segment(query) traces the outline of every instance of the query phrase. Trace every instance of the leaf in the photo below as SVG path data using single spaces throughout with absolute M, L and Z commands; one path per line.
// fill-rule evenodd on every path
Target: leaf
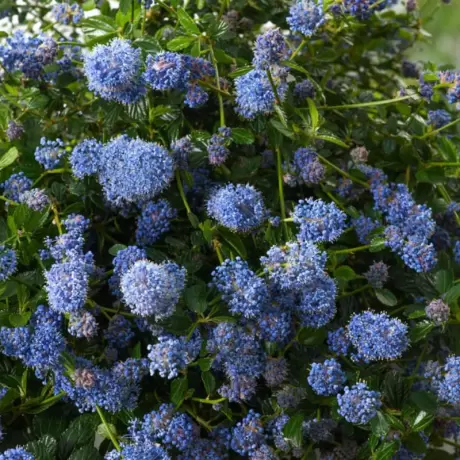
M 202 284 L 197 284 L 186 289 L 184 293 L 184 299 L 187 306 L 191 311 L 198 313 L 202 313 L 206 310 L 207 306 L 206 297 L 206 287 Z
M 126 14 L 130 11 L 132 7 L 132 2 L 135 0 L 120 0 L 119 5 L 119 11 L 120 9 L 121 13 Z
M 24 313 L 11 313 L 9 316 L 9 321 L 13 327 L 20 327 L 25 326 L 28 322 L 30 318 L 31 314 L 31 312 L 26 312 Z
M 316 139 L 320 139 L 328 142 L 333 143 L 341 147 L 348 149 L 349 146 L 343 141 L 341 139 L 330 133 L 327 133 L 321 132 L 315 135 Z
M 386 419 L 384 414 L 382 412 L 378 411 L 376 416 L 371 419 L 370 424 L 373 433 L 378 437 L 382 437 L 386 436 L 390 428 L 390 427 Z
M 428 413 L 422 410 L 418 413 L 413 422 L 412 427 L 413 431 L 417 432 L 423 430 L 431 424 L 434 419 L 434 415 Z
M 397 442 L 396 441 L 392 441 L 390 442 L 386 442 L 384 443 L 377 449 L 372 457 L 372 460 L 387 460 L 391 459 L 398 448 L 399 447 Z
M 88 445 L 81 448 L 73 452 L 71 456 L 67 459 L 70 460 L 102 460 L 102 456 L 101 456 L 96 448 L 92 446 Z
M 375 289 L 375 293 L 378 300 L 383 304 L 391 307 L 397 305 L 397 301 L 398 302 L 396 297 L 392 292 L 387 289 Z
M 68 425 L 68 421 L 66 416 L 62 413 L 62 408 L 56 406 L 44 413 L 34 416 L 32 426 L 33 424 L 33 431 L 36 436 L 40 436 L 49 435 L 57 439 L 59 438 Z
M 454 304 L 460 296 L 460 283 L 456 284 L 449 289 L 444 296 L 444 300 L 449 304 Z
M 184 29 L 190 34 L 199 35 L 200 35 L 200 31 L 198 27 L 192 17 L 181 7 L 180 6 L 177 10 L 177 14 L 179 21 Z
M 204 371 L 201 376 L 206 391 L 208 395 L 211 395 L 215 389 L 215 379 L 213 375 L 210 371 Z
M 80 21 L 79 25 L 84 29 L 86 33 L 91 34 L 95 33 L 99 35 L 101 30 L 102 31 L 110 33 L 117 32 L 117 25 L 114 19 L 110 17 L 101 15 L 88 18 Z
M 248 130 L 244 128 L 232 128 L 231 138 L 235 143 L 240 144 L 251 144 L 255 141 L 254 136 L 251 131 Z
M 252 70 L 253 70 L 254 67 L 252 66 L 244 66 L 228 74 L 228 76 L 232 78 L 236 78 L 240 76 L 244 75 Z
M 192 212 L 188 212 L 187 215 L 188 218 L 190 222 L 194 228 L 199 228 L 200 222 L 197 216 Z
M 393 408 L 401 408 L 404 404 L 409 394 L 409 388 L 407 382 L 403 378 L 399 372 L 393 370 L 388 372 L 385 376 L 384 385 L 384 398 L 388 401 L 388 405 Z
M 433 323 L 429 321 L 423 321 L 418 323 L 413 327 L 411 328 L 410 333 L 410 339 L 412 343 L 415 343 L 420 341 L 424 339 L 431 331 L 434 327 Z
M 425 310 L 423 309 L 420 309 L 416 310 L 407 315 L 407 318 L 410 319 L 414 319 L 424 317 L 426 316 Z
M 116 244 L 112 246 L 111 246 L 108 251 L 110 255 L 115 256 L 116 256 L 119 251 L 127 248 L 128 247 L 122 244 Z
M 184 399 L 186 393 L 188 389 L 188 382 L 187 377 L 180 377 L 182 378 L 177 378 L 171 382 L 171 401 L 177 408 L 181 405 Z
M 387 241 L 383 238 L 373 238 L 371 241 L 371 242 L 369 250 L 371 252 L 379 252 L 386 248 L 385 241 Z
M 454 277 L 452 270 L 441 270 L 436 273 L 435 278 L 435 284 L 436 288 L 440 294 L 443 294 L 447 292 L 451 287 L 453 285 Z
M 315 132 L 318 127 L 319 123 L 319 114 L 314 101 L 310 98 L 307 98 L 310 114 L 312 124 L 312 128 Z
M 427 448 L 425 440 L 421 437 L 420 433 L 413 432 L 406 436 L 402 440 L 402 444 L 410 451 L 416 454 L 422 454 L 426 452 Z M 421 458 L 425 458 L 422 455 Z
M 176 51 L 185 49 L 189 47 L 196 41 L 196 37 L 181 36 L 180 37 L 176 37 L 167 43 L 167 49 L 171 51 Z
M 214 358 L 202 358 L 197 361 L 201 371 L 207 371 L 211 369 Z
M 419 391 L 411 393 L 410 398 L 413 403 L 420 409 L 430 414 L 434 414 L 438 407 L 438 403 L 436 397 L 431 393 L 423 391 Z
M 49 435 L 45 435 L 35 441 L 30 442 L 25 446 L 27 451 L 33 455 L 35 460 L 54 460 L 56 454 L 57 446 L 57 442 L 54 438 Z
M 334 272 L 334 277 L 337 278 L 341 278 L 348 281 L 355 279 L 357 276 L 355 272 L 351 267 L 347 266 L 344 265 L 337 268 Z
M 96 429 L 100 422 L 98 416 L 94 414 L 83 414 L 72 421 L 68 428 L 64 431 L 59 441 L 59 445 L 58 449 L 60 457 L 67 458 L 74 449 L 89 443 L 91 443 L 94 437 Z
M 16 147 L 11 147 L 0 159 L 0 170 L 2 170 L 10 165 L 15 162 L 19 155 L 19 153 Z
M 148 36 L 144 36 L 144 37 L 138 39 L 133 42 L 133 45 L 152 55 L 156 55 L 162 51 L 162 48 L 159 42 L 156 38 Z
M 111 435 L 112 434 L 117 435 L 117 431 L 115 426 L 109 422 L 106 426 L 104 423 L 100 423 L 97 428 L 96 433 L 104 439 L 110 439 Z
M 232 250 L 236 251 L 239 256 L 244 259 L 248 258 L 247 257 L 247 252 L 243 242 L 240 237 L 236 234 L 222 227 L 219 227 L 219 231 L 224 241 Z
M 299 342 L 306 346 L 316 346 L 321 344 L 325 341 L 327 334 L 324 328 L 316 329 L 307 327 L 303 327 L 299 332 L 298 337 Z
M 303 414 L 296 414 L 291 417 L 288 422 L 284 425 L 283 429 L 283 433 L 286 439 L 292 443 L 295 447 L 299 447 L 302 445 L 303 431 L 303 426 L 304 418 Z
M 218 63 L 228 64 L 232 64 L 234 61 L 234 59 L 223 51 L 223 50 L 217 48 L 215 49 L 214 50 L 214 55 Z

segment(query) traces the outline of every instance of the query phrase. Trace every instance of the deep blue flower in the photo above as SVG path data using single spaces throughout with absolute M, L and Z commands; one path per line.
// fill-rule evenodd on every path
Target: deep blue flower
M 460 241 L 456 241 L 455 243 L 454 250 L 454 257 L 455 263 L 460 264 Z
M 188 135 L 171 143 L 170 150 L 171 148 L 171 154 L 175 162 L 176 166 L 187 171 L 189 163 L 189 157 L 193 150 L 193 145 Z
M 16 253 L 13 249 L 9 249 L 4 245 L 0 245 L 0 281 L 4 281 L 9 278 L 13 274 L 14 274 L 17 268 L 17 257 Z
M 294 90 L 294 97 L 303 101 L 307 98 L 312 98 L 312 100 L 315 96 L 315 88 L 311 81 L 307 79 L 305 79 L 295 84 Z
M 351 343 L 348 337 L 345 329 L 342 327 L 328 333 L 328 339 L 327 341 L 330 351 L 340 356 L 341 355 L 346 356 L 350 347 Z
M 13 174 L 1 185 L 3 189 L 3 195 L 14 201 L 19 202 L 22 194 L 27 191 L 31 189 L 33 181 L 25 176 L 25 175 L 21 170 L 21 172 Z
M 118 314 L 113 316 L 110 320 L 107 328 L 104 332 L 104 336 L 108 343 L 110 347 L 122 349 L 126 349 L 128 347 L 131 340 L 135 335 L 130 321 L 120 314 Z
M 24 132 L 24 129 L 22 125 L 10 120 L 8 123 L 8 126 L 6 130 L 6 134 L 10 142 L 11 141 L 21 138 Z
M 451 121 L 451 117 L 450 113 L 445 110 L 441 109 L 437 109 L 439 110 L 432 110 L 428 112 L 428 122 L 436 129 L 443 127 Z
M 381 226 L 380 222 L 375 219 L 360 214 L 360 216 L 352 219 L 352 224 L 356 232 L 358 239 L 361 244 L 369 244 L 372 238 L 370 236 L 373 232 Z
M 218 223 L 234 231 L 245 232 L 252 230 L 258 227 L 265 221 L 268 216 L 263 200 L 262 194 L 253 187 L 249 185 L 236 184 L 238 185 L 229 184 L 213 190 L 207 204 L 207 208 L 209 215 L 218 221 Z
M 227 147 L 228 143 L 228 139 L 231 134 L 231 128 L 221 127 L 219 131 L 223 129 L 226 130 L 230 130 L 230 135 L 225 131 L 212 135 L 207 147 L 209 163 L 214 166 L 217 166 L 225 162 L 229 155 L 230 155 L 230 151 Z
M 286 20 L 289 25 L 291 30 L 295 32 L 299 32 L 308 37 L 312 36 L 315 31 L 322 25 L 323 25 L 326 19 L 323 9 L 323 4 L 322 0 L 314 1 L 316 0 L 296 0 L 294 4 L 290 7 L 289 14 Z
M 264 378 L 266 382 L 269 387 L 276 387 L 280 385 L 287 379 L 288 375 L 288 364 L 284 356 L 279 358 L 271 358 L 267 359 L 265 370 L 263 374 Z
M 78 3 L 70 4 L 66 2 L 55 4 L 52 9 L 52 13 L 54 16 L 57 22 L 67 25 L 71 23 L 76 24 L 80 22 L 84 15 L 83 10 Z
M 13 448 L 5 450 L 1 455 L 0 453 L 0 460 L 35 460 L 35 457 L 30 453 L 23 448 L 21 447 L 15 447 L 17 448 Z
M 97 322 L 95 317 L 89 312 L 84 310 L 71 314 L 69 318 L 68 333 L 78 338 L 84 338 L 88 339 L 94 337 L 97 333 Z
M 162 199 L 156 202 L 147 202 L 142 207 L 141 213 L 137 220 L 136 239 L 136 243 L 141 246 L 152 245 L 161 237 L 161 235 L 169 231 L 171 220 L 176 217 L 177 213 L 175 209 L 172 208 L 168 201 Z
M 310 385 L 316 394 L 324 396 L 328 396 L 335 395 L 342 390 L 346 381 L 346 377 L 339 363 L 334 359 L 324 360 L 324 363 L 313 363 L 307 379 Z
M 447 359 L 446 364 L 442 368 L 442 377 L 439 381 L 438 395 L 440 399 L 454 405 L 458 405 L 460 402 L 460 387 L 459 383 L 460 379 L 460 357 L 456 356 L 452 356 Z
M 247 415 L 239 422 L 236 425 L 232 430 L 231 448 L 240 455 L 251 455 L 254 451 L 265 443 L 265 438 L 264 430 L 261 419 L 261 415 L 250 409 Z
M 363 274 L 367 279 L 369 283 L 373 288 L 380 289 L 384 286 L 388 279 L 388 267 L 385 263 L 380 261 L 381 262 L 375 262 L 369 267 L 368 271 Z
M 36 161 L 40 163 L 45 169 L 52 169 L 56 167 L 59 163 L 65 152 L 64 144 L 61 139 L 57 138 L 56 140 L 48 140 L 43 136 L 40 141 L 40 146 L 36 148 L 35 153 L 35 157 Z
M 164 91 L 162 90 L 177 89 L 185 89 L 186 84 L 190 78 L 190 72 L 187 68 L 184 61 L 183 56 L 177 53 L 169 52 L 164 52 L 154 55 L 156 56 L 148 55 L 146 63 L 146 70 L 144 74 L 145 81 L 154 89 Z
M 22 193 L 19 197 L 19 202 L 25 204 L 30 208 L 35 211 L 43 211 L 50 205 L 50 200 L 45 190 L 34 188 L 35 189 L 28 190 Z
M 199 85 L 195 83 L 189 83 L 187 86 L 187 90 L 184 102 L 184 104 L 191 108 L 195 108 L 199 107 L 203 105 L 208 101 L 209 97 L 208 93 Z
M 336 395 L 339 406 L 338 411 L 348 422 L 356 424 L 365 424 L 375 417 L 379 408 L 381 407 L 381 394 L 375 391 L 369 390 L 367 384 L 361 382 L 352 386 L 351 388 L 347 387 L 344 388 L 344 393 Z
M 145 317 L 152 317 L 156 320 L 162 319 L 172 315 L 184 287 L 186 271 L 174 263 L 170 262 L 159 265 L 145 260 L 141 260 L 134 263 L 128 271 L 122 276 L 120 285 L 124 300 L 133 313 Z
M 293 166 L 295 172 L 305 184 L 310 185 L 321 183 L 325 176 L 325 167 L 321 164 L 315 151 L 309 148 L 299 148 L 294 154 Z
M 81 179 L 89 175 L 96 174 L 99 166 L 99 158 L 101 154 L 102 144 L 94 139 L 85 139 L 75 146 L 69 158 L 73 173 L 77 178 Z
M 276 394 L 276 399 L 279 406 L 283 409 L 296 409 L 300 403 L 306 396 L 306 391 L 304 388 L 292 386 L 286 386 L 279 390 Z
M 279 64 L 284 60 L 288 59 L 290 52 L 290 50 L 283 35 L 279 29 L 272 29 L 258 36 L 255 43 L 253 63 L 257 69 L 261 69 L 263 70 L 268 68 L 272 65 Z

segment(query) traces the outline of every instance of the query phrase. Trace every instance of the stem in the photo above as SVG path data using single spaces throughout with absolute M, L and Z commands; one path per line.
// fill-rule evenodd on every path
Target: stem
M 207 404 L 217 404 L 225 401 L 228 398 L 222 398 L 215 400 L 204 399 L 202 398 L 193 397 L 192 400 L 193 401 L 194 401 Z
M 177 168 L 175 174 L 178 189 L 182 200 L 188 214 L 192 212 L 185 195 L 180 174 L 180 172 Z
M 220 263 L 221 264 L 223 264 L 224 260 L 222 253 L 220 249 L 220 242 L 216 240 L 214 240 L 213 245 Z
M 371 289 L 371 286 L 368 284 L 349 292 L 346 292 L 342 293 L 339 297 L 339 299 L 344 297 L 351 296 L 358 293 Z
M 455 167 L 453 166 L 460 167 L 460 162 L 432 162 L 430 163 L 425 165 L 425 168 L 429 168 L 441 166 L 450 166 Z
M 410 95 L 408 96 L 404 96 L 391 99 L 361 103 L 352 104 L 348 104 L 336 106 L 321 106 L 317 109 L 330 110 L 334 109 L 336 110 L 353 108 L 370 107 L 390 104 L 413 98 L 414 96 Z
M 454 442 L 445 438 L 442 438 L 442 441 L 445 443 L 455 447 L 460 448 L 460 444 Z
M 50 174 L 58 174 L 63 173 L 70 172 L 68 169 L 64 168 L 59 168 L 55 169 L 46 171 L 39 176 L 35 181 L 32 186 L 33 187 L 34 187 L 45 177 Z
M 4 201 L 9 204 L 13 206 L 18 206 L 20 203 L 14 201 L 9 199 L 2 195 L 0 195 L 0 200 Z
M 268 78 L 277 103 L 281 108 L 282 102 L 277 91 L 276 86 L 274 82 L 273 78 L 271 74 L 270 69 L 267 69 L 267 76 Z
M 301 50 L 302 50 L 306 43 L 305 39 L 303 39 L 299 45 L 292 54 L 290 58 L 290 60 L 293 60 Z
M 224 110 L 222 94 L 221 93 L 220 78 L 219 73 L 218 64 L 215 58 L 214 51 L 212 45 L 210 45 L 210 52 L 212 61 L 215 69 L 216 77 L 216 85 L 218 90 L 217 95 L 219 104 L 220 122 L 220 126 L 223 127 L 225 126 L 225 114 Z
M 344 254 L 357 252 L 366 250 L 370 248 L 372 246 L 370 245 L 365 245 L 357 247 L 332 251 L 329 252 L 335 255 L 338 254 Z
M 452 126 L 453 126 L 459 122 L 460 122 L 460 118 L 457 119 L 437 129 L 427 133 L 419 138 L 420 139 L 424 139 L 431 136 L 435 135 L 440 132 Z
M 121 451 L 121 448 L 115 436 L 112 432 L 108 424 L 102 411 L 98 405 L 96 405 L 96 409 L 101 420 L 106 430 L 109 437 L 117 451 Z
M 329 166 L 343 176 L 356 183 L 361 185 L 366 188 L 370 188 L 369 184 L 359 179 L 355 178 L 345 171 L 338 167 L 322 156 L 322 155 L 318 154 L 317 157 L 324 163 Z
M 57 208 L 55 204 L 52 204 L 51 206 L 52 212 L 53 210 L 54 218 L 55 222 L 58 229 L 59 234 L 62 235 L 63 233 L 62 225 L 59 218 L 59 214 Z
M 280 206 L 283 228 L 285 235 L 286 239 L 288 239 L 288 228 L 286 220 L 286 212 L 284 196 L 283 180 L 282 171 L 282 160 L 280 148 L 276 146 L 277 167 L 278 183 L 279 194 Z
M 451 203 L 453 201 L 452 200 L 447 190 L 443 184 L 438 184 L 437 187 L 438 190 L 444 199 L 447 203 Z M 456 221 L 457 225 L 459 225 L 460 227 L 460 217 L 456 211 L 453 211 Z
M 95 305 L 103 311 L 122 315 L 131 318 L 135 318 L 138 317 L 134 314 L 130 313 L 107 307 L 103 307 L 98 305 Z

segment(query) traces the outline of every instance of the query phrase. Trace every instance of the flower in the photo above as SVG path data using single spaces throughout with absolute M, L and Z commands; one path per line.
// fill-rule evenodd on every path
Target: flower
M 156 56 L 148 55 L 146 63 L 146 70 L 144 74 L 145 81 L 154 89 L 162 91 L 172 89 L 185 89 L 186 84 L 190 78 L 190 72 L 186 66 L 182 55 L 171 52 L 163 52 L 155 55 Z
M 10 120 L 8 123 L 8 128 L 7 126 L 6 134 L 10 142 L 16 139 L 17 139 L 21 138 L 24 133 L 24 129 L 22 125 Z
M 375 262 L 370 266 L 368 271 L 363 274 L 367 279 L 369 283 L 373 288 L 380 289 L 385 285 L 388 279 L 388 266 L 383 262 Z
M 65 2 L 55 4 L 52 9 L 52 13 L 55 17 L 56 21 L 66 25 L 71 23 L 76 24 L 81 21 L 84 15 L 83 10 L 78 3 L 69 4 Z
M 265 436 L 260 414 L 250 409 L 247 415 L 239 422 L 236 425 L 232 430 L 231 448 L 236 452 L 241 455 L 253 454 L 255 450 L 265 443 Z
M 19 202 L 22 194 L 31 189 L 33 181 L 25 176 L 25 175 L 21 170 L 21 172 L 13 174 L 2 184 L 3 191 L 3 195 L 11 199 L 11 200 Z
M 215 219 L 222 225 L 236 232 L 246 232 L 256 228 L 262 224 L 268 217 L 267 211 L 264 204 L 262 194 L 253 187 L 249 185 L 236 184 L 238 185 L 229 184 L 213 190 L 207 204 L 208 214 Z
M 286 379 L 288 375 L 288 365 L 286 360 L 283 356 L 279 358 L 272 358 L 268 359 L 266 364 L 265 369 L 263 376 L 269 387 L 276 387 L 281 385 Z
M 332 331 L 328 332 L 328 336 L 327 343 L 329 347 L 330 351 L 340 356 L 341 355 L 346 356 L 351 343 L 348 337 L 345 329 L 342 327 Z
M 75 146 L 69 158 L 73 173 L 77 178 L 82 179 L 86 176 L 97 173 L 99 165 L 99 158 L 101 154 L 102 144 L 94 139 L 85 139 Z
M 16 253 L 13 249 L 9 249 L 4 245 L 0 245 L 0 281 L 4 281 L 9 278 L 13 274 L 14 274 L 17 268 L 17 257 Z
M 162 199 L 156 202 L 149 201 L 142 206 L 141 213 L 137 220 L 136 239 L 136 243 L 140 246 L 153 245 L 161 236 L 161 235 L 169 231 L 171 220 L 176 217 L 177 211 L 170 206 L 168 201 Z
M 0 456 L 0 460 L 34 460 L 35 458 L 34 456 L 23 448 L 18 446 L 18 447 L 5 450 L 2 455 L 1 453 Z
M 307 379 L 314 392 L 319 395 L 326 396 L 335 395 L 342 390 L 343 386 L 346 381 L 346 377 L 339 363 L 334 359 L 324 360 L 324 363 L 313 363 Z
M 274 64 L 279 64 L 284 60 L 289 59 L 290 50 L 283 35 L 278 28 L 268 31 L 258 36 L 255 43 L 253 63 L 256 68 L 263 70 Z
M 427 317 L 432 320 L 435 324 L 439 325 L 447 322 L 449 318 L 450 310 L 449 305 L 445 303 L 440 299 L 437 299 L 430 302 L 428 306 L 426 306 L 425 311 Z
M 294 97 L 303 101 L 307 98 L 309 98 L 313 99 L 315 96 L 315 88 L 313 84 L 310 80 L 306 79 L 305 79 L 295 84 L 294 90 Z
M 438 381 L 438 397 L 442 400 L 454 405 L 458 405 L 460 402 L 460 387 L 458 383 L 460 378 L 460 357 L 456 356 L 452 356 L 447 359 L 446 364 L 441 368 L 442 376 Z
M 348 422 L 356 424 L 365 424 L 375 417 L 382 404 L 380 400 L 381 396 L 380 392 L 369 390 L 369 389 L 366 383 L 361 382 L 350 387 L 344 387 L 344 394 L 338 394 L 337 399 L 339 407 L 337 412 L 344 417 Z
M 86 311 L 80 311 L 71 314 L 69 320 L 68 333 L 78 338 L 85 338 L 89 339 L 97 335 L 97 324 L 96 319 L 90 312 Z
M 50 205 L 50 200 L 45 190 L 34 188 L 35 189 L 27 190 L 19 196 L 19 202 L 26 204 L 30 208 L 35 211 L 43 211 Z
M 450 113 L 445 110 L 441 109 L 437 109 L 439 110 L 432 110 L 428 112 L 428 121 L 435 129 L 439 129 L 447 124 L 451 121 L 451 117 Z
M 311 37 L 318 28 L 323 25 L 326 19 L 324 13 L 322 0 L 315 1 L 313 0 L 296 0 L 290 8 L 289 15 L 286 20 L 292 31 L 299 32 L 308 37 Z
M 45 169 L 52 169 L 56 167 L 65 153 L 64 144 L 62 140 L 58 138 L 55 140 L 48 140 L 43 136 L 40 141 L 40 146 L 36 148 L 35 153 L 35 157 L 36 161 L 40 163 Z
M 174 263 L 170 262 L 159 265 L 145 260 L 139 260 L 133 264 L 129 270 L 122 275 L 120 284 L 124 302 L 128 305 L 132 312 L 140 316 L 145 317 L 151 316 L 156 320 L 162 319 L 172 315 L 181 293 L 184 287 L 186 271 Z
M 113 274 L 109 280 L 109 285 L 114 295 L 120 295 L 121 291 L 119 290 L 120 284 L 121 276 L 127 272 L 135 262 L 139 260 L 146 259 L 147 255 L 144 249 L 139 248 L 136 246 L 129 246 L 124 249 L 119 250 L 116 255 L 113 261 L 114 269 Z

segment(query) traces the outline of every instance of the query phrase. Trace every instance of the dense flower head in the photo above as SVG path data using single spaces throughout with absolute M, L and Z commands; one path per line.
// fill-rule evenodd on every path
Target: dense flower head
M 172 52 L 162 52 L 154 56 L 150 55 L 147 57 L 146 66 L 146 70 L 144 74 L 145 81 L 154 89 L 162 91 L 172 89 L 185 89 L 186 84 L 190 78 L 190 72 L 185 64 L 185 62 L 182 55 Z
M 366 424 L 377 414 L 377 410 L 381 407 L 381 395 L 379 392 L 370 390 L 369 389 L 366 383 L 360 382 L 350 387 L 344 387 L 344 394 L 338 394 L 337 399 L 339 407 L 338 411 L 348 422 L 356 424 Z
M 454 247 L 454 259 L 457 264 L 460 264 L 460 241 L 456 241 Z
M 442 299 L 437 299 L 432 301 L 426 306 L 425 310 L 426 316 L 430 319 L 436 324 L 441 324 L 446 323 L 449 318 L 450 310 L 448 305 Z
M 371 240 L 371 235 L 382 225 L 377 220 L 360 214 L 360 216 L 353 218 L 351 222 L 356 232 L 358 239 L 361 244 L 369 244 Z
M 223 300 L 228 303 L 230 311 L 235 314 L 242 314 L 244 317 L 249 318 L 257 316 L 268 301 L 268 290 L 265 282 L 250 269 L 247 262 L 238 257 L 234 261 L 227 259 L 219 266 L 215 270 L 212 274 L 212 283 L 222 295 Z
M 17 257 L 16 253 L 13 249 L 9 249 L 4 245 L 0 245 L 0 281 L 4 281 L 9 278 L 13 274 L 14 274 L 17 268 Z
M 442 375 L 437 382 L 438 388 L 438 395 L 440 399 L 454 405 L 458 405 L 460 402 L 460 387 L 459 383 L 460 379 L 460 357 L 456 356 L 452 356 L 447 359 L 446 364 L 441 368 Z
M 370 18 L 374 12 L 381 10 L 392 4 L 394 0 L 387 0 L 380 2 L 377 0 L 344 0 L 344 6 L 347 13 L 361 20 L 366 20 Z
M 298 239 L 303 241 L 308 240 L 315 242 L 320 242 L 327 241 L 331 242 L 335 240 L 342 234 L 345 229 L 346 223 L 346 214 L 338 208 L 335 203 L 326 203 L 320 199 L 315 200 L 310 198 L 306 200 L 300 200 L 294 209 L 293 216 L 294 222 L 300 225 Z
M 428 122 L 436 129 L 440 128 L 447 124 L 451 121 L 451 117 L 450 113 L 443 109 L 438 109 L 436 110 L 432 110 L 428 112 Z
M 375 313 L 367 311 L 362 313 L 354 315 L 347 326 L 347 331 L 352 344 L 358 351 L 359 355 L 371 361 L 386 359 L 396 359 L 409 347 L 409 341 L 407 335 L 408 331 L 408 327 L 397 318 L 392 318 L 385 313 Z
M 191 140 L 189 136 L 185 136 L 172 142 L 170 147 L 172 156 L 175 162 L 176 166 L 182 169 L 188 169 L 189 161 L 189 157 L 193 150 L 193 145 Z
M 319 160 L 315 150 L 308 148 L 299 148 L 294 154 L 293 162 L 291 166 L 295 175 L 298 176 L 300 181 L 308 185 L 312 185 L 320 183 L 325 178 L 325 169 Z
M 14 121 L 10 120 L 8 123 L 8 128 L 7 126 L 6 134 L 10 142 L 11 141 L 21 138 L 24 133 L 24 129 L 22 125 Z
M 286 379 L 288 375 L 288 364 L 284 356 L 279 358 L 271 358 L 267 360 L 265 368 L 263 375 L 266 382 L 269 387 L 276 387 L 282 384 Z
M 448 102 L 452 104 L 458 104 L 460 101 L 460 74 L 457 73 L 453 81 L 453 84 L 449 89 L 447 93 Z
M 340 356 L 341 355 L 346 356 L 350 347 L 351 343 L 347 335 L 346 329 L 342 327 L 328 333 L 327 345 L 328 344 L 330 351 Z
M 188 341 L 186 337 L 176 337 L 169 335 L 163 335 L 158 337 L 158 343 L 148 346 L 149 354 L 148 353 L 150 373 L 153 376 L 157 370 L 159 375 L 164 378 L 172 379 L 178 375 L 181 371 L 185 369 L 187 365 L 195 359 L 199 352 L 201 347 L 201 338 L 199 333 L 195 333 Z
M 108 201 L 116 205 L 125 203 L 145 201 L 153 198 L 166 188 L 172 179 L 174 168 L 174 161 L 165 148 L 155 143 L 144 141 L 138 138 L 132 139 L 125 134 L 112 140 L 102 148 L 100 158 L 99 179 Z
M 169 231 L 171 220 L 176 217 L 177 213 L 165 199 L 162 199 L 155 202 L 150 201 L 142 205 L 141 213 L 137 219 L 136 242 L 139 246 L 153 245 L 161 236 L 163 234 Z
M 299 32 L 308 37 L 311 37 L 318 28 L 323 25 L 326 19 L 323 9 L 323 5 L 322 0 L 314 1 L 316 0 L 296 0 L 290 8 L 288 17 L 287 18 L 287 22 L 293 32 Z
M 339 363 L 334 359 L 329 359 L 324 361 L 324 363 L 313 363 L 307 379 L 314 392 L 319 395 L 326 396 L 335 395 L 343 389 L 343 386 L 346 381 L 346 377 Z
M 120 285 L 121 276 L 125 274 L 134 263 L 139 260 L 146 259 L 147 257 L 145 250 L 136 246 L 129 246 L 124 249 L 119 250 L 113 260 L 113 274 L 109 280 L 109 285 L 114 295 L 120 295 L 121 293 L 119 289 Z
M 61 23 L 66 25 L 71 23 L 76 24 L 82 20 L 83 16 L 83 10 L 78 3 L 74 3 L 70 4 L 66 2 L 61 2 L 63 3 L 58 3 L 53 6 L 52 12 L 57 22 Z
M 374 288 L 381 289 L 385 285 L 388 280 L 388 266 L 383 262 L 374 262 L 364 274 L 368 281 L 370 285 Z
M 22 172 L 12 174 L 5 182 L 1 185 L 3 189 L 3 195 L 14 201 L 19 202 L 21 195 L 32 188 L 33 181 L 25 176 L 26 175 Z
M 45 190 L 36 188 L 27 190 L 19 196 L 19 202 L 25 204 L 30 208 L 35 211 L 42 211 L 46 209 L 50 204 L 50 200 Z
M 207 147 L 209 163 L 214 166 L 217 166 L 225 162 L 230 154 L 230 152 L 227 146 L 228 144 L 228 139 L 231 134 L 231 128 L 221 127 L 219 130 L 218 134 L 212 135 Z
M 141 50 L 132 47 L 129 40 L 117 38 L 105 45 L 99 44 L 94 47 L 92 51 L 88 52 L 83 55 L 84 63 L 84 71 L 88 81 L 88 85 L 89 89 L 99 96 L 109 101 L 114 101 L 126 104 L 130 104 L 135 102 L 146 93 L 145 87 L 140 74 L 141 64 Z
M 0 453 L 0 460 L 35 460 L 35 457 L 30 453 L 23 448 L 21 447 L 15 447 L 17 448 L 13 448 L 5 450 L 1 455 Z
M 264 430 L 261 419 L 261 415 L 250 409 L 247 415 L 233 428 L 232 433 L 231 448 L 233 450 L 241 455 L 249 455 L 253 454 L 255 450 L 265 443 L 265 437 Z
M 251 185 L 233 184 L 219 187 L 213 190 L 207 204 L 208 214 L 219 222 L 218 223 L 236 232 L 246 232 L 255 229 L 265 221 L 268 216 L 266 208 L 263 199 L 262 194 Z
M 300 403 L 306 396 L 306 390 L 302 387 L 289 386 L 285 386 L 276 393 L 276 400 L 279 406 L 285 410 L 289 409 L 293 409 L 297 408 Z
M 292 313 L 281 308 L 278 305 L 274 304 L 271 306 L 267 305 L 258 316 L 256 320 L 255 329 L 258 336 L 267 341 L 282 344 L 286 343 L 293 338 L 293 322 Z
M 96 319 L 93 314 L 87 311 L 79 311 L 70 315 L 69 320 L 68 333 L 78 338 L 84 338 L 88 339 L 94 337 L 97 333 L 97 323 Z
M 305 79 L 295 84 L 294 90 L 294 97 L 298 98 L 299 99 L 304 100 L 307 98 L 314 98 L 315 96 L 315 88 L 313 84 L 310 80 L 306 79 Z
M 99 159 L 101 152 L 102 144 L 94 139 L 85 139 L 74 147 L 69 158 L 73 173 L 77 178 L 82 179 L 86 176 L 98 173 Z
M 317 418 L 304 422 L 303 427 L 305 434 L 312 440 L 316 442 L 322 441 L 326 441 L 330 440 L 332 436 L 332 432 L 337 428 L 337 422 L 334 420 L 326 418 L 318 420 Z
M 157 444 L 148 440 L 143 441 L 138 443 L 132 444 L 122 442 L 120 443 L 121 449 L 120 451 L 114 450 L 105 455 L 105 460 L 121 460 L 123 459 L 138 460 L 150 459 L 155 460 L 170 460 L 171 458 L 164 449 Z
M 132 312 L 140 316 L 147 317 L 152 316 L 156 320 L 168 317 L 172 315 L 184 287 L 186 271 L 174 263 L 170 262 L 162 264 L 157 264 L 144 260 L 139 260 L 133 264 L 126 273 L 122 275 L 120 284 L 124 302 L 125 302 Z
M 209 97 L 208 93 L 198 84 L 194 83 L 187 84 L 187 89 L 185 97 L 184 104 L 191 108 L 195 108 L 199 107 L 203 105 L 208 101 Z
M 283 35 L 279 29 L 272 29 L 258 36 L 255 43 L 253 63 L 257 69 L 265 69 L 274 64 L 279 64 L 284 60 L 288 59 L 290 52 L 289 48 Z
M 121 314 L 118 314 L 113 316 L 110 320 L 107 328 L 104 332 L 104 336 L 107 341 L 111 347 L 123 349 L 129 346 L 130 341 L 135 335 L 130 321 Z
M 40 146 L 36 148 L 35 153 L 35 157 L 36 161 L 40 163 L 45 169 L 52 169 L 56 167 L 65 153 L 64 144 L 62 140 L 58 138 L 54 140 L 49 140 L 44 137 L 42 137 L 40 141 Z
M 274 110 L 275 100 L 275 95 L 266 72 L 262 70 L 255 69 L 239 77 L 235 80 L 237 112 L 243 117 L 248 119 L 252 119 L 259 114 L 269 114 Z M 286 84 L 281 82 L 277 88 L 279 97 L 283 99 L 286 93 Z

